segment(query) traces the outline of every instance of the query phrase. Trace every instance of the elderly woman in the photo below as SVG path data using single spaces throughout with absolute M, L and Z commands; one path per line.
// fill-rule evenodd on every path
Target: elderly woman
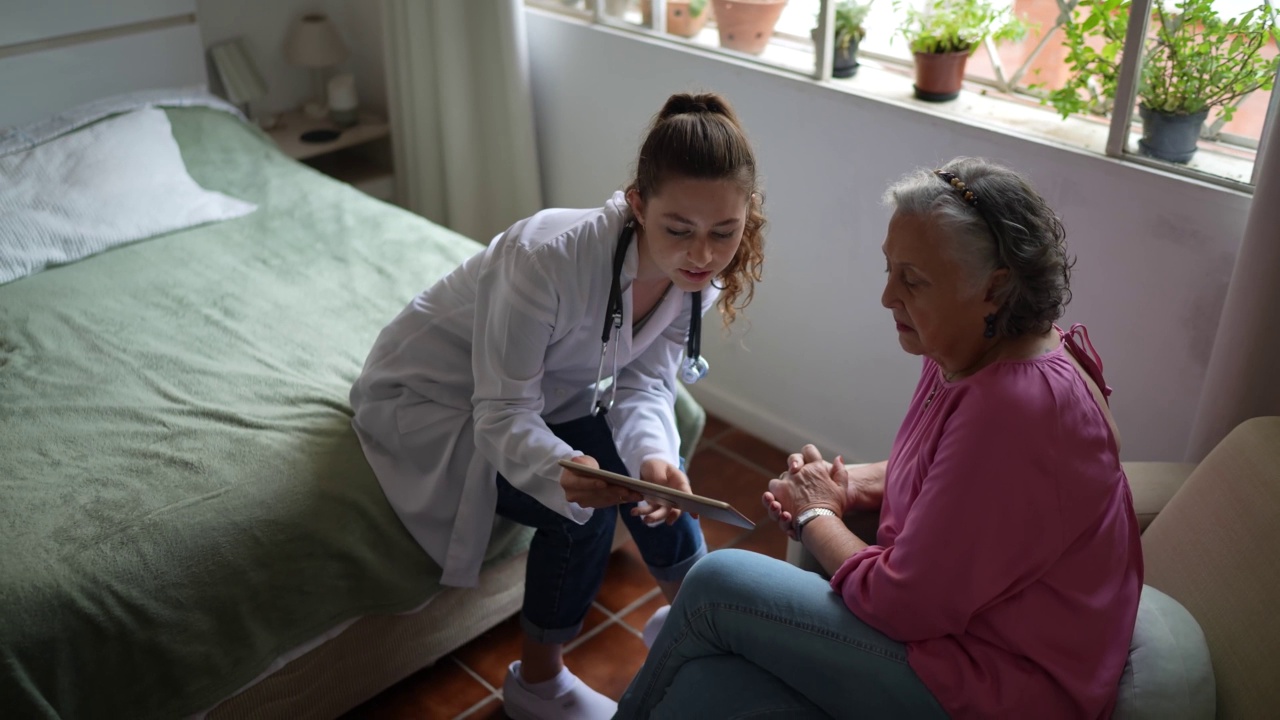
M 940 170 L 915 172 L 890 188 L 885 197 L 895 208 L 883 246 L 888 276 L 881 303 L 891 311 L 902 349 L 923 358 L 921 375 L 887 462 L 852 466 L 825 462 L 812 445 L 788 459 L 789 466 L 762 497 L 771 517 L 816 558 L 831 579 L 756 554 L 728 549 L 708 555 L 690 572 L 644 665 L 621 701 L 617 717 L 1099 718 L 1111 715 L 1135 622 L 1143 576 L 1139 533 L 1098 358 L 1078 326 L 1065 334 L 1054 326 L 1070 297 L 1063 227 L 1046 203 L 1019 175 L 981 160 L 957 159 Z M 857 537 L 841 520 L 846 511 L 880 509 L 877 537 Z

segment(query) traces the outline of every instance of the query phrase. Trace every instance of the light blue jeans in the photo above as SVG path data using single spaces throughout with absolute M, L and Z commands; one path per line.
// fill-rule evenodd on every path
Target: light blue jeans
M 757 553 L 732 549 L 713 552 L 697 562 L 687 575 L 669 615 L 645 663 L 622 698 L 615 718 L 717 718 L 944 718 L 948 716 L 907 663 L 905 646 L 874 630 L 853 615 L 823 577 Z

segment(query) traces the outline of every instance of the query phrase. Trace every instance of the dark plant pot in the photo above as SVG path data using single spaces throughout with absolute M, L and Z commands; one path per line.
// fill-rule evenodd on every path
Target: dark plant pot
M 1143 155 L 1176 163 L 1188 163 L 1196 152 L 1198 139 L 1208 114 L 1208 108 L 1192 114 L 1171 114 L 1151 110 L 1144 105 L 1139 105 L 1139 113 L 1143 123 L 1143 136 L 1138 142 L 1139 151 Z
M 842 50 L 837 38 L 836 44 L 833 54 L 833 78 L 849 78 L 855 75 L 860 64 L 857 59 L 857 52 L 859 44 L 859 39 L 852 39 L 846 49 Z M 816 46 L 819 40 L 818 28 L 812 28 L 811 37 Z
M 916 82 L 914 87 L 916 98 L 931 102 L 942 102 L 952 100 L 958 97 L 962 85 L 967 58 L 971 53 L 967 51 L 946 53 L 914 53 Z
M 844 50 L 837 41 L 833 57 L 833 76 L 837 78 L 847 78 L 852 77 L 856 74 L 859 63 L 857 59 L 857 53 L 859 41 L 854 38 Z

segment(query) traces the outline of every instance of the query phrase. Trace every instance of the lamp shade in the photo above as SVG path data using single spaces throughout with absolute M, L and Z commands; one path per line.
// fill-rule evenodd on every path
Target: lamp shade
M 266 84 L 249 55 L 241 37 L 210 46 L 209 53 L 228 101 L 236 105 L 242 105 L 263 98 L 267 92 Z
M 292 28 L 286 40 L 285 53 L 290 63 L 299 66 L 313 68 L 323 68 L 332 66 L 342 62 L 348 58 L 350 51 L 335 26 L 326 15 L 319 13 L 312 13 L 303 16 Z

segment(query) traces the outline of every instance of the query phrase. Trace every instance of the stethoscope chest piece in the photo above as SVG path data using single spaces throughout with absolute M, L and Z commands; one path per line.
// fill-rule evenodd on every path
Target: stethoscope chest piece
M 687 356 L 681 361 L 680 373 L 680 377 L 683 382 L 687 384 L 693 384 L 705 377 L 709 369 L 709 363 L 704 357 L 698 356 L 692 358 Z

